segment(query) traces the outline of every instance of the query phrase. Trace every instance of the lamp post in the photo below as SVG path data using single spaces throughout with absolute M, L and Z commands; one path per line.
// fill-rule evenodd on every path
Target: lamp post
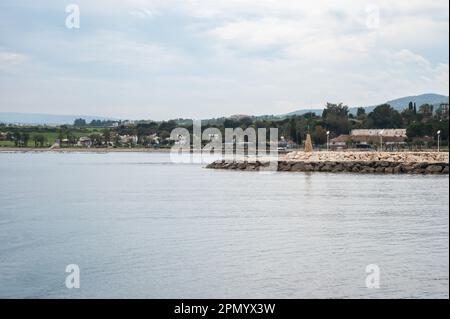
M 382 153 L 383 149 L 383 137 L 384 129 L 379 132 L 380 138 L 380 150 Z
M 437 131 L 438 141 L 438 152 L 440 152 L 440 139 L 441 131 L 439 131 L 441 130 Z
M 327 153 L 329 150 L 329 139 L 330 131 L 328 131 L 326 132 L 327 138 Z

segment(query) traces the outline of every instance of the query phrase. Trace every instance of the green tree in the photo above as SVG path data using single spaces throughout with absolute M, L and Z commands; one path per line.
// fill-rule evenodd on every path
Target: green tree
M 103 138 L 106 144 L 106 145 L 110 145 L 109 144 L 111 140 L 111 131 L 108 129 L 104 129 L 102 133 L 103 133 Z
M 289 122 L 289 135 L 290 139 L 296 143 L 298 143 L 297 123 L 297 122 L 295 117 L 292 117 Z
M 423 115 L 425 118 L 429 118 L 432 117 L 434 108 L 433 105 L 428 104 L 424 104 L 419 107 L 419 113 Z
M 34 135 L 33 134 L 32 139 L 34 143 L 34 146 L 37 147 L 38 147 L 39 143 L 39 139 L 40 135 Z
M 417 114 L 414 114 L 414 113 L 413 109 L 408 109 L 410 108 L 403 110 L 401 114 L 403 125 L 404 127 L 408 127 L 409 125 L 415 121 L 417 121 Z
M 252 125 L 253 121 L 251 117 L 245 116 L 247 117 L 242 117 L 239 121 L 239 126 L 244 129 L 245 129 Z
M 97 146 L 101 146 L 102 144 L 102 139 L 103 139 L 101 134 L 95 133 L 93 133 L 89 135 L 90 140 L 91 139 L 93 147 Z
M 399 112 L 394 109 L 388 104 L 384 104 L 376 107 L 373 112 L 368 115 L 369 128 L 401 128 L 402 124 L 402 118 Z
M 230 119 L 228 118 L 224 120 L 223 124 L 224 128 L 233 128 L 233 129 L 238 127 L 239 126 L 239 122 L 233 119 Z
M 338 104 L 327 103 L 326 107 L 322 114 L 322 118 L 327 127 L 332 131 L 338 135 L 343 134 L 348 134 L 350 128 L 350 124 L 348 119 L 348 115 L 349 111 L 348 107 L 343 105 L 342 103 Z
M 323 145 L 326 143 L 327 139 L 326 128 L 325 130 L 322 126 L 318 125 L 319 126 L 315 126 L 314 132 L 313 136 L 315 144 L 319 145 Z
M 47 140 L 46 136 L 41 134 L 36 134 L 32 136 L 32 140 L 34 141 L 35 147 L 44 147 Z
M 357 115 L 356 113 L 358 119 L 364 118 L 366 115 L 366 111 L 364 107 L 358 107 L 357 111 Z
M 424 136 L 424 128 L 422 123 L 414 122 L 407 127 L 407 136 L 410 140 L 411 139 Z
M 74 126 L 78 127 L 82 127 L 86 126 L 86 120 L 81 118 L 77 119 L 74 122 Z
M 27 147 L 30 139 L 30 134 L 28 133 L 24 133 L 23 132 L 22 137 L 23 146 Z
M 68 144 L 73 145 L 77 143 L 77 138 L 71 131 L 67 131 L 65 136 L 68 141 Z
M 20 148 L 22 141 L 22 136 L 19 132 L 15 132 L 12 134 L 12 138 L 14 141 L 14 143 L 16 147 L 19 146 Z

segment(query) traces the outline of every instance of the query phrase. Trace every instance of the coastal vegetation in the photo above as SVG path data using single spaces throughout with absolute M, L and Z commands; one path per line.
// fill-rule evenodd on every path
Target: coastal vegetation
M 218 128 L 224 136 L 224 128 L 279 128 L 279 137 L 292 145 L 301 145 L 309 132 L 315 145 L 323 145 L 327 142 L 327 138 L 333 138 L 346 134 L 355 129 L 407 129 L 407 144 L 418 146 L 424 145 L 433 146 L 437 144 L 436 133 L 440 132 L 441 146 L 448 146 L 448 105 L 436 105 L 425 104 L 418 106 L 411 102 L 401 113 L 387 104 L 379 105 L 368 114 L 364 108 L 359 108 L 355 114 L 351 113 L 346 105 L 327 103 L 321 115 L 314 112 L 297 115 L 288 116 L 284 118 L 260 117 L 241 115 L 224 118 L 204 120 L 201 125 L 205 128 Z M 75 119 L 73 125 L 51 126 L 40 125 L 36 126 L 30 125 L 26 126 L 20 125 L 0 124 L 0 146 L 13 147 L 48 147 L 57 143 L 59 147 L 155 147 L 160 148 L 169 147 L 175 142 L 169 139 L 171 130 L 177 127 L 183 127 L 192 132 L 192 120 L 186 119 L 180 119 L 165 121 L 127 121 L 93 120 L 89 123 L 84 119 Z

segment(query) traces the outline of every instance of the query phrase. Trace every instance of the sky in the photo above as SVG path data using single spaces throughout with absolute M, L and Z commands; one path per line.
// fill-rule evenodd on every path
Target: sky
M 1 0 L 0 5 L 0 112 L 13 112 L 92 115 L 132 119 L 208 118 L 240 114 L 282 114 L 299 109 L 320 108 L 327 102 L 343 103 L 352 106 L 376 105 L 395 98 L 426 93 L 449 94 L 449 2 L 445 0 L 348 0 L 344 1 L 244 0 L 45 0 Z M 74 21 L 65 8 L 75 3 L 80 11 L 80 28 L 68 28 L 65 20 Z

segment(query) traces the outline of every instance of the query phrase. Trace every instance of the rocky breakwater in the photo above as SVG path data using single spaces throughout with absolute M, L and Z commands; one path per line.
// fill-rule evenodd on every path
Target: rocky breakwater
M 449 174 L 449 158 L 448 153 L 428 152 L 399 152 L 395 153 L 379 152 L 292 152 L 283 157 L 278 160 L 277 171 L 304 172 L 330 172 L 337 173 L 341 172 L 362 173 L 395 174 Z M 269 165 L 264 161 L 227 161 L 223 160 L 214 162 L 208 165 L 207 168 L 220 169 L 227 169 L 249 171 L 258 171 Z

